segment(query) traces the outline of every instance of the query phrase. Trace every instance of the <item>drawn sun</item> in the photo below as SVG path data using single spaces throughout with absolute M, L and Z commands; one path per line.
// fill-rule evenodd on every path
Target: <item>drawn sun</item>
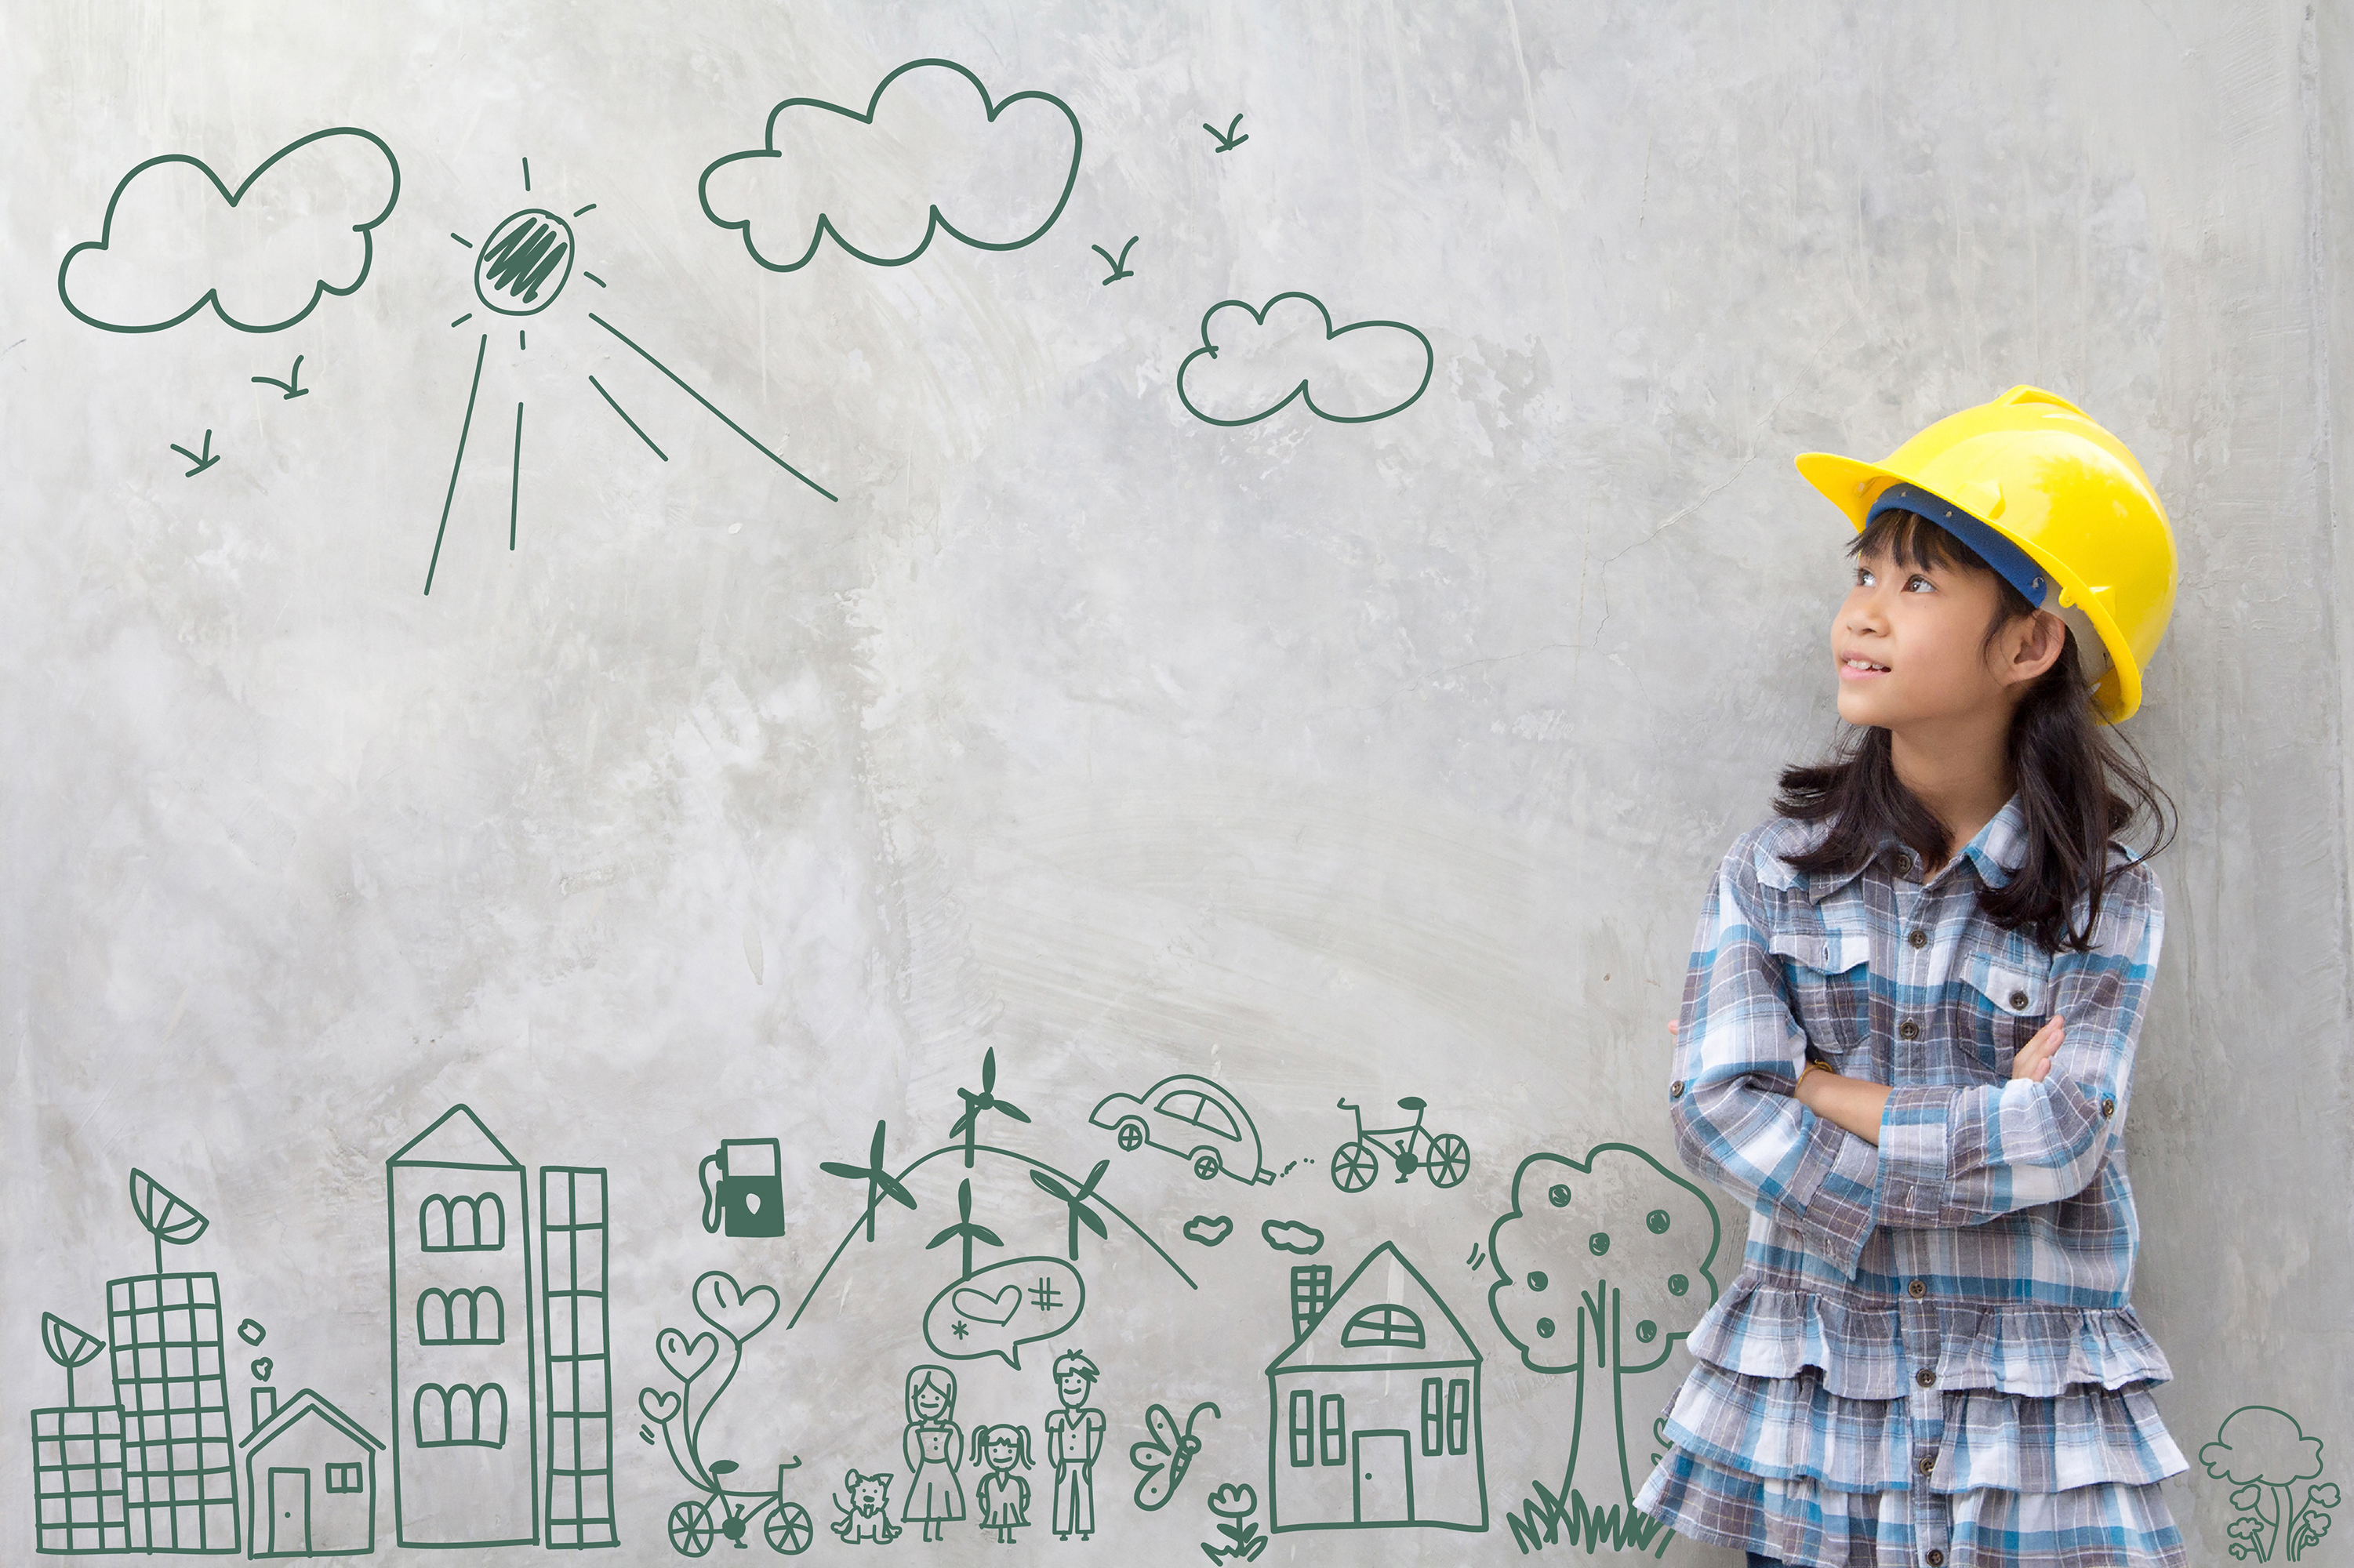
M 593 201 L 573 210 L 567 217 L 547 208 L 527 206 L 503 217 L 481 245 L 452 231 L 451 239 L 475 253 L 472 281 L 475 299 L 487 311 L 506 318 L 529 318 L 545 311 L 559 298 L 574 273 L 578 244 L 571 222 L 597 210 Z M 654 367 L 751 446 L 831 503 L 839 498 L 762 443 L 658 358 L 592 309 L 588 318 Z M 471 431 L 490 335 L 487 322 L 478 336 L 477 357 L 424 588 L 429 596 Z M 509 550 L 515 549 L 520 495 L 520 460 L 525 405 L 518 399 L 514 417 L 510 496 Z M 587 376 L 591 387 L 658 459 L 667 463 L 669 458 L 593 374 Z M 528 352 L 528 328 L 517 325 L 517 352 Z M 608 287 L 604 280 L 583 269 L 579 275 L 601 290 Z M 529 159 L 522 159 L 524 191 L 531 193 Z M 450 323 L 453 330 L 476 318 L 470 310 Z

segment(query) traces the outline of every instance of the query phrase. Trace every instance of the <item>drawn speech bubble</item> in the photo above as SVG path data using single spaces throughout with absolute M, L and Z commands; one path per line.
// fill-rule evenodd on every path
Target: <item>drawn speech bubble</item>
M 977 1359 L 995 1354 L 1019 1371 L 1019 1346 L 1059 1335 L 1076 1324 L 1085 1303 L 1085 1284 L 1077 1270 L 1063 1258 L 1036 1256 L 1004 1260 L 986 1266 L 938 1291 L 925 1311 L 923 1333 L 934 1352 L 949 1359 Z

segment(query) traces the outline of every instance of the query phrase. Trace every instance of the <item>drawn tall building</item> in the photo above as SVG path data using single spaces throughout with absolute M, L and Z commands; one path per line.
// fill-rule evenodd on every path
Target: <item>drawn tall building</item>
M 541 1168 L 541 1292 L 545 1313 L 548 1423 L 546 1543 L 552 1549 L 618 1546 L 611 1486 L 611 1394 L 606 1290 L 607 1244 L 606 1171 L 593 1168 L 546 1167 Z
M 112 1372 L 120 1416 L 126 1550 L 136 1552 L 234 1553 L 240 1549 L 240 1524 L 217 1276 L 210 1272 L 140 1275 L 109 1281 L 108 1299 Z
M 465 1105 L 457 1105 L 387 1161 L 390 1245 L 394 1501 L 397 1542 L 412 1548 L 535 1544 L 540 1540 L 532 1252 L 525 1170 Z
M 53 1554 L 117 1552 L 128 1550 L 121 1410 L 117 1405 L 48 1407 L 32 1411 L 35 1460 L 37 1552 Z

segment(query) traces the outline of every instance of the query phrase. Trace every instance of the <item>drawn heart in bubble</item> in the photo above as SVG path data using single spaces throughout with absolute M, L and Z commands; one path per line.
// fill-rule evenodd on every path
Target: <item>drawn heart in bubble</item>
M 704 1274 L 696 1282 L 692 1297 L 698 1313 L 708 1323 L 740 1344 L 755 1336 L 774 1318 L 781 1303 L 775 1289 L 763 1286 L 746 1290 L 728 1274 L 716 1270 Z
M 657 1353 L 663 1364 L 683 1383 L 690 1382 L 711 1365 L 718 1353 L 719 1342 L 716 1335 L 705 1333 L 690 1340 L 684 1333 L 675 1329 L 664 1329 L 657 1336 Z
M 959 1314 L 1000 1327 L 1008 1322 L 1021 1305 L 1023 1292 L 1020 1286 L 1008 1286 L 992 1296 L 982 1291 L 960 1288 L 954 1292 L 951 1304 Z
M 680 1397 L 676 1393 L 656 1390 L 649 1387 L 642 1390 L 639 1400 L 641 1410 L 649 1419 L 658 1424 L 666 1424 L 679 1414 L 681 1406 Z
M 268 1383 L 274 1370 L 274 1361 L 269 1357 L 260 1357 L 253 1360 L 249 1368 L 252 1377 L 258 1382 Z

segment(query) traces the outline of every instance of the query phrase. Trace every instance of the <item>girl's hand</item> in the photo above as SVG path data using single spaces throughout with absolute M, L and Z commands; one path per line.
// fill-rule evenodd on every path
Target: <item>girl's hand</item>
M 2056 1014 L 2016 1052 L 2010 1074 L 2011 1079 L 2041 1082 L 2047 1076 L 2052 1059 L 2064 1042 L 2064 1018 Z

